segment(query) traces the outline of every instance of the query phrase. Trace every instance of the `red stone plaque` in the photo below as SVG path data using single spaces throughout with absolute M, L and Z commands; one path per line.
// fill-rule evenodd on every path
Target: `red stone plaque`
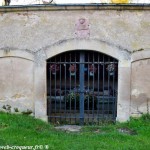
M 75 27 L 76 31 L 75 32 L 77 38 L 89 38 L 90 35 L 89 24 L 88 20 L 84 18 L 79 18 L 81 19 L 78 19 L 76 24 Z

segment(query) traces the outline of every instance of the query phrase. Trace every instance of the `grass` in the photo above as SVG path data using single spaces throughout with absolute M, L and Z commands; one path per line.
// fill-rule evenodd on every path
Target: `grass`
M 25 115 L 16 115 L 12 114 L 0 113 L 0 146 L 33 146 L 38 145 L 41 150 L 48 148 L 40 147 L 40 145 L 44 146 L 48 144 L 49 150 L 148 150 L 150 147 L 150 115 L 143 115 L 140 119 L 135 119 L 131 118 L 130 122 L 111 124 L 102 124 L 98 126 L 87 126 L 83 127 L 81 132 L 77 133 L 73 133 L 55 130 L 54 126 L 47 123 L 45 123 L 40 120 L 35 119 L 32 117 Z M 124 132 L 118 132 L 120 131 L 126 131 Z M 131 132 L 125 132 L 129 130 Z

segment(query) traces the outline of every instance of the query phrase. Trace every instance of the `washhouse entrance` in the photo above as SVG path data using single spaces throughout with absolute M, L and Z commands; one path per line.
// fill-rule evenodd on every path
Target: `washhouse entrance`
M 63 53 L 51 58 L 47 62 L 47 109 L 48 117 L 49 121 L 53 123 L 66 124 L 84 124 L 97 123 L 103 120 L 115 120 L 116 118 L 117 110 L 116 106 L 117 100 L 118 78 L 118 61 L 110 56 L 98 52 L 90 51 L 82 51 L 76 50 L 78 51 L 72 51 Z

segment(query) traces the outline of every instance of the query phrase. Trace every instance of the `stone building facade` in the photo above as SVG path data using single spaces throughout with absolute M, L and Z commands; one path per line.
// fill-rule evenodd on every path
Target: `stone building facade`
M 9 105 L 12 111 L 16 108 L 21 111 L 31 110 L 35 117 L 47 120 L 47 90 L 46 67 L 46 61 L 50 58 L 59 54 L 73 50 L 83 50 L 94 51 L 109 55 L 118 60 L 118 87 L 117 110 L 117 115 L 116 120 L 120 121 L 124 121 L 128 120 L 130 116 L 149 112 L 150 106 L 150 26 L 150 5 L 133 5 L 135 6 L 125 5 L 110 6 L 102 5 L 78 5 L 74 6 L 64 5 L 49 5 L 45 6 L 36 6 L 14 7 L 1 7 L 0 10 L 0 62 L 0 109 L 2 110 L 4 106 Z M 82 18 L 87 19 L 89 26 L 87 33 L 76 36 L 76 22 Z

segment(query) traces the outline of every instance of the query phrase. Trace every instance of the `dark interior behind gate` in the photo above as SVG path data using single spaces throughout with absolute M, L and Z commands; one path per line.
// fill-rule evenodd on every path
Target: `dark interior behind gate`
M 83 124 L 98 123 L 103 120 L 115 120 L 116 118 L 117 111 L 116 105 L 117 101 L 118 77 L 118 61 L 110 56 L 100 53 L 92 51 L 81 51 L 76 51 L 66 52 L 56 56 L 52 58 L 47 61 L 47 106 L 48 106 L 47 110 L 49 121 L 53 123 L 66 124 Z

